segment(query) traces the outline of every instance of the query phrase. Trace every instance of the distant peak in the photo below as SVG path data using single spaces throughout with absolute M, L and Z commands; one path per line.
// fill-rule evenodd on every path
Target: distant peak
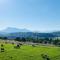
M 10 27 L 5 28 L 8 29 L 17 29 L 19 28 Z
M 32 32 L 30 30 L 23 28 L 25 29 L 21 29 L 13 27 L 8 27 L 5 29 L 1 31 L 4 32 L 9 33 L 20 32 Z

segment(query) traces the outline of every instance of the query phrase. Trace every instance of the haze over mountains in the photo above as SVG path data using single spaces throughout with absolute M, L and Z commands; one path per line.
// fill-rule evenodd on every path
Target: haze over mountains
M 27 29 L 21 29 L 9 27 L 1 31 L 0 32 L 0 36 L 3 37 L 8 37 L 9 39 L 13 39 L 17 37 L 35 37 L 33 38 L 39 37 L 37 38 L 44 37 L 60 37 L 60 31 L 53 32 L 49 33 L 38 33 L 40 32 L 36 33 L 38 32 L 33 32 Z
M 26 29 L 21 29 L 10 27 L 7 28 L 1 31 L 0 32 L 5 33 L 9 33 L 20 32 L 32 32 L 30 30 Z

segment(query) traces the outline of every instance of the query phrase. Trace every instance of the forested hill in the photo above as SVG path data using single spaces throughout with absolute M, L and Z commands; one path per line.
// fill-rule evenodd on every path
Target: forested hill
M 30 30 L 26 29 L 20 29 L 14 28 L 8 27 L 10 28 L 6 28 L 5 30 L 0 31 L 0 37 L 6 37 L 12 39 L 16 38 L 17 37 L 26 37 L 24 38 L 29 37 L 37 38 L 38 36 L 38 38 L 49 37 L 47 38 L 52 37 L 60 37 L 60 31 L 53 32 L 49 33 L 45 33 L 35 32 L 31 32 Z
M 40 38 L 44 38 L 43 37 L 47 38 L 52 37 L 60 37 L 60 35 L 55 33 L 40 33 L 28 32 L 17 32 L 13 33 L 9 33 L 1 35 L 0 36 L 8 37 L 9 38 L 13 39 L 17 37 L 26 37 L 24 38 L 29 37 L 38 38 L 36 37 Z

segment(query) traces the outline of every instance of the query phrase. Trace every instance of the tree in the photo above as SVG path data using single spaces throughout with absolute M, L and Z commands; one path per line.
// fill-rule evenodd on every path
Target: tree
M 46 41 L 49 41 L 49 38 L 45 38 Z
M 26 42 L 26 38 L 22 37 L 22 41 L 25 42 Z
M 7 37 L 3 37 L 2 39 L 7 40 L 8 38 Z
M 39 43 L 43 43 L 44 41 L 44 39 L 40 38 L 39 41 Z
M 33 41 L 33 37 L 28 37 L 27 36 L 26 41 L 31 42 Z
M 53 42 L 52 38 L 50 38 L 48 43 L 51 44 Z
M 46 44 L 49 42 L 45 41 L 43 42 Z
M 60 41 L 59 39 L 57 39 L 53 41 L 53 44 L 58 45 L 58 44 Z
M 20 37 L 16 37 L 15 40 L 16 41 L 21 41 Z
M 1 37 L 0 37 L 1 40 L 3 38 Z

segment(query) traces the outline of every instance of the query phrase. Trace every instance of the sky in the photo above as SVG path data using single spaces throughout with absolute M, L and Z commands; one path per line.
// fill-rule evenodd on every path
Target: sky
M 24 28 L 34 31 L 46 32 L 51 31 L 60 31 L 60 0 L 0 0 L 0 30 L 4 29 L 8 27 L 12 27 L 21 28 L 19 29 Z

